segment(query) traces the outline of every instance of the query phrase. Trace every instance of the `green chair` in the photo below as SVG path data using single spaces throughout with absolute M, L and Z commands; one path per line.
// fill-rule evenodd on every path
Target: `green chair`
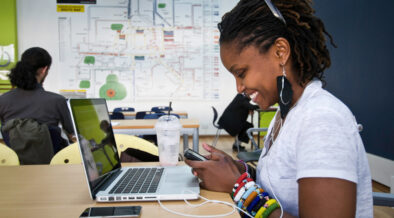
M 260 146 L 260 138 L 266 136 L 269 125 L 271 121 L 275 115 L 276 111 L 268 110 L 270 111 L 260 111 L 259 114 L 259 125 L 258 125 L 261 129 L 260 131 L 256 130 L 254 130 L 259 132 L 259 136 L 257 141 L 257 148 L 261 148 L 264 146 Z M 252 140 L 252 146 L 254 141 L 255 140 Z

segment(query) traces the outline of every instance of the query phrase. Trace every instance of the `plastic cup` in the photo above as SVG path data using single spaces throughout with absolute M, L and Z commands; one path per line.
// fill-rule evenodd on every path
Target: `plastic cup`
M 173 166 L 177 165 L 178 161 L 179 148 L 180 138 L 180 133 L 181 125 L 178 118 L 173 115 L 162 115 L 158 120 L 155 126 L 159 151 L 159 160 L 161 166 Z

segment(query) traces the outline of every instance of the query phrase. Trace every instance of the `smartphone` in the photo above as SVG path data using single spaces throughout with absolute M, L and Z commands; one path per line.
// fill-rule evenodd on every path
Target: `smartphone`
M 203 161 L 207 160 L 207 158 L 198 153 L 193 150 L 189 149 L 186 149 L 184 153 L 184 156 L 186 159 L 199 161 Z
M 96 217 L 115 218 L 126 218 L 133 217 L 131 218 L 140 217 L 141 210 L 141 206 L 119 206 L 115 207 L 94 207 L 86 208 L 82 213 L 79 218 L 88 218 L 86 217 L 92 218 Z

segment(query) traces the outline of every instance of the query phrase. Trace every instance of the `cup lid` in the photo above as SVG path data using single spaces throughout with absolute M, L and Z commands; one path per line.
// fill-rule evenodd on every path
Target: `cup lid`
M 155 125 L 156 130 L 157 128 L 169 130 L 178 130 L 182 127 L 181 126 L 179 119 L 176 116 L 172 115 L 162 115 L 158 120 Z

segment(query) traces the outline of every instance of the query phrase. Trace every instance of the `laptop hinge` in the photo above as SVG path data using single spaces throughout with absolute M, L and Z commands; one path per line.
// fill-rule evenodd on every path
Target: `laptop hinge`
M 119 168 L 113 171 L 114 172 L 109 172 L 105 177 L 101 179 L 94 189 L 92 190 L 94 198 L 98 192 L 101 191 L 105 190 L 117 177 L 121 172 L 121 169 Z

